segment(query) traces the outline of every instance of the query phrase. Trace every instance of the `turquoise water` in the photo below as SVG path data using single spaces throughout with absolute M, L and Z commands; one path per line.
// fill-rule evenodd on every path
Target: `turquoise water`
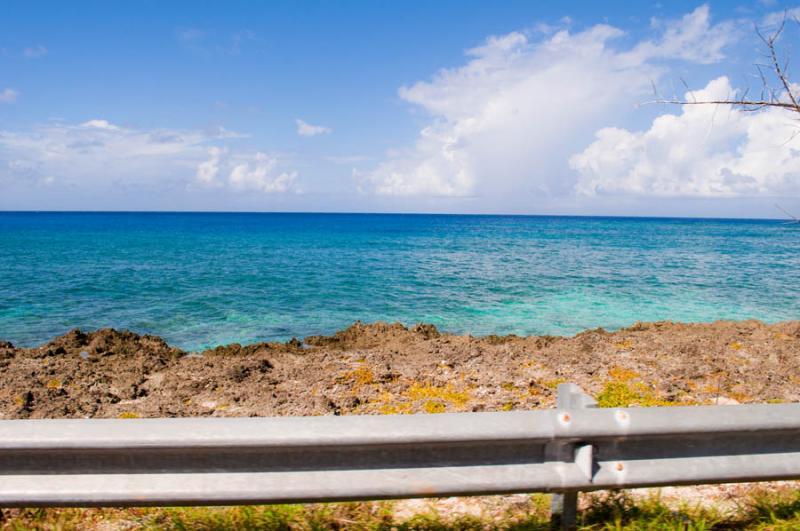
M 115 327 L 156 334 L 185 349 L 331 333 L 357 321 L 431 322 L 448 332 L 476 334 L 570 334 L 598 326 L 614 329 L 642 320 L 702 321 L 753 318 L 774 321 L 800 318 L 800 227 L 765 221 L 551 217 L 396 215 L 101 213 L 0 213 L 0 338 L 24 346 L 36 345 L 72 328 Z

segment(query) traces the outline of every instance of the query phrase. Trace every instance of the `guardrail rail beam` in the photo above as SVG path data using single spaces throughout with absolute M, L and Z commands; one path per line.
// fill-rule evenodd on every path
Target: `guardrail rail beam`
M 541 492 L 557 493 L 553 505 L 554 522 L 566 529 L 575 525 L 578 491 L 674 485 L 800 479 L 800 404 L 626 408 L 596 408 L 593 400 L 572 384 L 559 385 L 557 408 L 552 410 L 470 413 L 332 417 L 2 420 L 0 424 L 0 507 L 60 506 L 224 505 L 266 503 L 288 503 Z

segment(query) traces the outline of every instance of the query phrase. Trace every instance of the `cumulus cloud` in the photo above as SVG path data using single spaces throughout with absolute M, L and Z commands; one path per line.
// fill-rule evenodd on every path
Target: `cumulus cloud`
M 319 125 L 311 125 L 300 119 L 295 120 L 297 127 L 297 134 L 301 136 L 305 136 L 310 137 L 322 134 L 327 134 L 332 132 L 331 128 Z
M 13 103 L 17 100 L 19 93 L 13 89 L 7 88 L 0 92 L 0 103 Z
M 598 130 L 594 143 L 570 159 L 570 166 L 580 174 L 575 190 L 582 195 L 615 194 L 715 197 L 797 195 L 800 191 L 800 138 L 796 122 L 781 109 L 766 109 L 759 112 L 747 112 L 725 105 L 700 105 L 683 107 L 678 114 L 664 114 L 656 118 L 648 130 L 637 132 L 611 127 Z M 704 89 L 686 94 L 687 101 L 707 101 L 733 98 L 736 94 L 725 76 L 710 82 Z
M 208 149 L 209 158 L 198 165 L 195 176 L 198 183 L 207 186 L 221 186 L 221 184 L 218 180 L 217 177 L 219 173 L 221 157 L 226 152 L 217 146 L 213 146 Z
M 297 174 L 296 172 L 282 172 L 276 174 L 275 170 L 277 163 L 277 159 L 268 156 L 261 152 L 257 152 L 252 160 L 240 163 L 234 166 L 228 178 L 230 183 L 234 188 L 245 191 L 250 190 L 267 193 L 288 191 Z
M 183 188 L 190 184 L 276 192 L 287 191 L 296 174 L 286 171 L 274 176 L 277 161 L 257 152 L 253 155 L 243 150 L 233 150 L 213 144 L 242 136 L 222 128 L 209 131 L 189 129 L 142 129 L 118 125 L 104 119 L 92 119 L 76 124 L 57 122 L 41 125 L 26 131 L 0 130 L 0 181 L 7 184 L 24 185 L 57 184 L 76 189 L 94 190 L 115 187 L 156 189 Z M 230 174 L 241 165 L 234 179 L 219 179 L 224 170 Z
M 421 195 L 467 197 L 492 195 L 516 199 L 523 195 L 547 196 L 568 193 L 574 184 L 566 180 L 568 158 L 597 129 L 622 112 L 628 111 L 651 90 L 651 82 L 666 73 L 665 59 L 706 63 L 721 58 L 724 47 L 736 37 L 736 27 L 730 22 L 712 24 L 707 6 L 702 6 L 678 20 L 654 22 L 656 37 L 624 47 L 616 46 L 624 31 L 602 23 L 576 33 L 563 29 L 536 41 L 522 31 L 489 38 L 484 44 L 467 51 L 469 59 L 463 66 L 442 70 L 431 79 L 400 88 L 399 97 L 427 113 L 429 122 L 421 129 L 413 146 L 395 151 L 369 173 L 355 173 L 360 189 L 367 193 L 402 196 Z
M 257 152 L 251 155 L 241 154 L 229 155 L 229 151 L 216 147 L 209 147 L 208 152 L 208 159 L 198 164 L 195 176 L 196 184 L 207 187 L 218 187 L 228 186 L 237 191 L 252 191 L 264 193 L 283 193 L 292 190 L 297 175 L 296 171 L 278 171 L 278 159 L 261 152 Z
M 724 21 L 715 25 L 711 23 L 710 8 L 704 4 L 677 21 L 663 21 L 659 19 L 652 19 L 652 25 L 664 32 L 657 40 L 647 40 L 634 47 L 630 54 L 637 60 L 645 60 L 653 58 L 665 58 L 680 59 L 703 64 L 711 64 L 724 58 L 723 49 L 730 43 L 737 30 L 735 23 L 731 21 Z

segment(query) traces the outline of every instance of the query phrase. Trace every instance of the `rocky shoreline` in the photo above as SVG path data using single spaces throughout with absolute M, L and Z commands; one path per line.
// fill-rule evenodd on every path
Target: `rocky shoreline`
M 332 336 L 315 336 L 283 343 L 234 344 L 197 353 L 183 352 L 157 337 L 107 329 L 89 333 L 74 330 L 37 348 L 18 348 L 0 341 L 0 418 L 102 418 L 375 414 L 457 411 L 485 411 L 552 407 L 558 382 L 576 382 L 606 405 L 653 405 L 800 401 L 800 320 L 769 325 L 758 321 L 722 321 L 702 324 L 642 323 L 617 331 L 589 330 L 572 337 L 529 336 L 477 337 L 442 334 L 433 325 L 356 324 Z

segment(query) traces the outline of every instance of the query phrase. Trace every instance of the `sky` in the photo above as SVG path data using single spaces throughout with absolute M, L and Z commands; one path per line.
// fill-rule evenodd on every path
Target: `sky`
M 0 3 L 0 210 L 312 211 L 317 212 L 407 212 L 724 217 L 782 217 L 774 203 L 800 215 L 800 123 L 784 111 L 768 109 L 753 113 L 726 106 L 676 106 L 651 103 L 660 98 L 716 99 L 758 94 L 761 83 L 754 64 L 764 61 L 755 26 L 768 31 L 786 13 L 800 15 L 799 6 L 777 0 L 712 2 L 400 1 L 53 2 L 6 0 Z M 800 28 L 792 19 L 777 44 L 792 70 Z

